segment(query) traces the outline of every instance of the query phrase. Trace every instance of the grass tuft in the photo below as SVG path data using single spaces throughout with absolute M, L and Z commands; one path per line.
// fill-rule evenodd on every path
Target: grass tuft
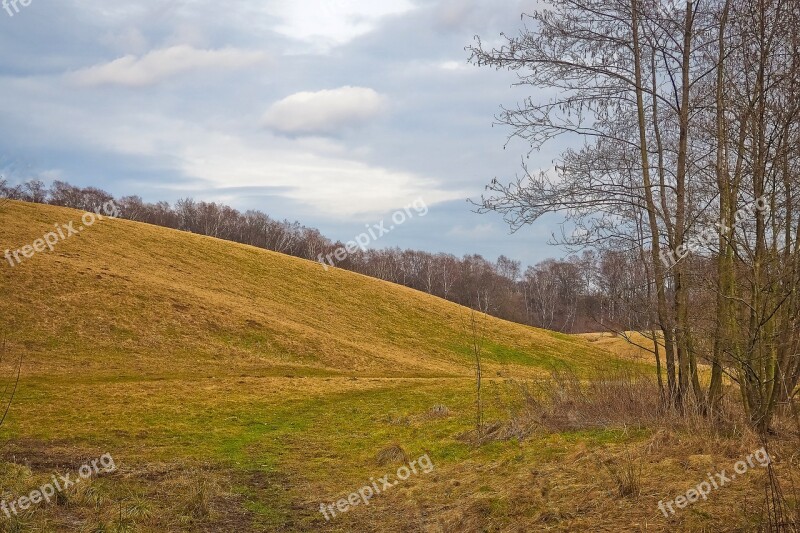
M 375 458 L 378 465 L 383 466 L 394 464 L 403 464 L 407 463 L 409 459 L 408 456 L 401 446 L 394 444 L 380 451 Z

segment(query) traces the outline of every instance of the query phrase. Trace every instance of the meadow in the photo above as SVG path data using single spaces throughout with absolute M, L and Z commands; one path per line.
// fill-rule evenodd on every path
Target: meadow
M 0 267 L 0 333 L 7 339 L 1 362 L 8 400 L 18 359 L 22 361 L 19 384 L 2 428 L 1 497 L 9 502 L 106 453 L 114 457 L 115 471 L 94 476 L 19 514 L 0 517 L 2 531 L 745 531 L 760 527 L 766 469 L 757 467 L 669 517 L 658 508 L 720 469 L 727 469 L 763 445 L 732 413 L 714 429 L 686 417 L 673 419 L 657 412 L 651 361 L 615 338 L 571 336 L 501 321 L 411 289 L 264 250 L 134 222 L 107 219 L 16 266 Z M 15 249 L 46 233 L 55 224 L 81 219 L 80 211 L 11 201 L 0 213 L 0 243 Z M 435 468 L 417 472 L 376 496 L 326 520 L 319 507 L 339 501 L 426 453 Z M 797 431 L 786 421 L 771 444 L 770 455 L 789 497 L 797 471 Z M 475 342 L 481 351 L 483 423 L 476 429 Z M 479 336 L 469 327 L 474 318 Z

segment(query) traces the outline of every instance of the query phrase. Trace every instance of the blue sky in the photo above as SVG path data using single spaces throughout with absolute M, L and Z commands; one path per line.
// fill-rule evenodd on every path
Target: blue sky
M 421 197 L 429 207 L 428 215 L 408 221 L 374 244 L 456 253 L 479 253 L 492 260 L 502 253 L 528 264 L 563 252 L 546 244 L 552 232 L 558 231 L 557 218 L 543 221 L 512 236 L 499 216 L 475 214 L 465 199 L 478 197 L 492 177 L 509 180 L 518 171 L 527 147 L 515 141 L 504 148 L 509 130 L 491 125 L 501 103 L 510 105 L 532 94 L 530 88 L 513 87 L 514 74 L 468 66 L 465 48 L 476 34 L 491 42 L 521 26 L 520 14 L 533 4 L 514 0 L 317 0 L 214 2 L 206 1 L 30 0 L 30 5 L 0 12 L 0 87 L 0 168 L 8 179 L 62 179 L 81 186 L 94 185 L 118 195 L 138 194 L 148 201 L 173 200 L 183 197 L 225 202 L 239 209 L 253 208 L 319 228 L 327 236 L 345 241 Z M 548 168 L 558 152 L 555 148 L 530 155 L 530 167 Z

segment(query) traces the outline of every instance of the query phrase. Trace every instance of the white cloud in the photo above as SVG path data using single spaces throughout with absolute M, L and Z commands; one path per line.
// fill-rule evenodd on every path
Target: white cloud
M 142 57 L 127 55 L 110 62 L 78 70 L 69 74 L 70 81 L 82 85 L 106 85 L 141 86 L 151 85 L 178 74 L 195 70 L 208 69 L 238 69 L 254 65 L 264 61 L 267 55 L 262 52 L 227 48 L 215 50 L 204 50 L 185 45 L 179 45 L 150 52 Z
M 180 191 L 182 195 L 200 194 L 202 198 L 223 197 L 235 205 L 245 197 L 239 198 L 236 189 L 259 189 L 290 200 L 305 212 L 341 220 L 359 216 L 368 219 L 405 206 L 421 196 L 430 208 L 438 203 L 468 197 L 467 191 L 446 186 L 437 180 L 417 173 L 370 164 L 360 160 L 357 153 L 327 139 L 281 137 L 262 132 L 250 138 L 235 131 L 225 131 L 223 124 L 166 117 L 157 111 L 126 108 L 108 109 L 103 113 L 89 113 L 49 103 L 32 123 L 35 142 L 50 145 L 68 138 L 70 149 L 81 153 L 85 148 L 139 159 L 147 164 L 167 166 L 170 170 L 164 177 L 147 185 L 168 190 Z M 8 104 L 0 104 L 0 110 L 6 112 Z M 21 117 L 28 117 L 19 111 L 11 111 Z
M 438 64 L 439 68 L 450 71 L 464 71 L 470 68 L 470 65 L 463 61 L 446 61 Z
M 492 223 L 488 223 L 484 224 L 478 224 L 471 228 L 466 228 L 461 225 L 454 226 L 448 233 L 448 235 L 456 237 L 476 240 L 488 238 L 495 234 L 494 228 Z
M 182 145 L 179 158 L 181 174 L 197 181 L 180 183 L 179 187 L 193 186 L 201 190 L 269 187 L 280 191 L 280 195 L 325 216 L 345 220 L 360 216 L 369 218 L 409 204 L 421 196 L 429 207 L 438 203 L 466 197 L 467 192 L 445 188 L 434 179 L 411 172 L 389 169 L 365 163 L 345 154 L 323 154 L 311 151 L 295 140 L 277 137 L 264 144 L 257 145 L 239 137 L 206 131 L 201 134 L 174 132 L 171 137 L 180 136 Z
M 292 0 L 271 4 L 267 9 L 271 15 L 276 16 L 280 21 L 275 30 L 290 38 L 315 44 L 318 51 L 325 52 L 332 46 L 344 44 L 375 29 L 381 19 L 387 16 L 405 13 L 416 7 L 408 0 Z
M 386 108 L 386 99 L 373 89 L 347 86 L 338 89 L 296 93 L 277 102 L 270 107 L 264 118 L 264 125 L 275 131 L 290 134 L 332 134 L 347 128 L 362 125 L 380 114 Z

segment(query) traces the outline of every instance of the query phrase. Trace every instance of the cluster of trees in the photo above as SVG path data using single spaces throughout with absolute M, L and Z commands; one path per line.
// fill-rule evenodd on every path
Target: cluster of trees
M 569 333 L 591 331 L 607 328 L 638 329 L 642 323 L 633 303 L 647 297 L 637 276 L 645 275 L 636 257 L 613 251 L 598 253 L 589 251 L 563 260 L 549 259 L 523 270 L 520 262 L 502 256 L 494 263 L 478 255 L 467 255 L 461 258 L 448 254 L 391 248 L 357 251 L 338 263 L 339 267 L 416 289 L 507 320 Z M 136 195 L 116 199 L 109 193 L 93 187 L 79 188 L 58 180 L 48 186 L 37 179 L 13 186 L 0 179 L 0 197 L 70 207 L 88 211 L 113 200 L 123 218 L 233 241 L 311 260 L 332 252 L 344 244 L 327 239 L 317 230 L 295 222 L 277 221 L 259 211 L 240 212 L 226 205 L 183 199 L 170 206 L 167 202 L 147 203 Z
M 561 213 L 581 230 L 563 239 L 567 244 L 605 250 L 625 250 L 641 263 L 634 275 L 642 285 L 639 313 L 653 330 L 653 350 L 667 380 L 662 392 L 667 404 L 680 407 L 691 400 L 709 413 L 717 412 L 725 373 L 737 382 L 751 424 L 766 433 L 777 407 L 800 394 L 800 325 L 800 103 L 800 13 L 796 2 L 787 0 L 553 0 L 535 12 L 519 34 L 506 36 L 501 46 L 485 47 L 479 39 L 471 49 L 474 64 L 518 72 L 520 83 L 558 95 L 545 102 L 529 99 L 502 111 L 497 119 L 534 150 L 560 135 L 581 139 L 581 144 L 563 152 L 551 172 L 525 168 L 522 175 L 506 184 L 494 179 L 480 203 L 482 210 L 502 213 L 514 228 L 529 223 L 550 212 Z M 702 382 L 697 371 L 700 361 L 712 366 L 710 381 Z M 677 262 L 661 258 L 685 256 L 687 249 L 693 252 Z

